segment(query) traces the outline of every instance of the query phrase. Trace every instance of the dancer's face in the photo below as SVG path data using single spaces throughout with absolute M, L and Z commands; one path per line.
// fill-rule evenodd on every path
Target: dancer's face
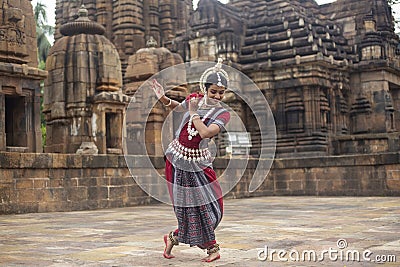
M 211 103 L 208 104 L 215 104 L 222 100 L 224 96 L 226 89 L 224 86 L 217 86 L 216 84 L 212 84 L 208 89 L 207 94 L 207 96 Z

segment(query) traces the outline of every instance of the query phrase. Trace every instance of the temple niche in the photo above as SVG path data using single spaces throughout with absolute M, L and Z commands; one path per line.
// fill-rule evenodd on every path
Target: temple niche
M 400 83 L 399 38 L 395 32 L 392 12 L 386 0 L 338 0 L 329 4 L 319 5 L 313 0 L 272 0 L 267 2 L 260 0 L 231 0 L 225 5 L 216 0 L 200 0 L 195 11 L 192 7 L 192 1 L 150 1 L 120 0 L 112 1 L 84 0 L 90 18 L 104 26 L 106 35 L 115 45 L 120 56 L 124 88 L 133 88 L 132 84 L 144 81 L 156 72 L 168 66 L 161 64 L 146 64 L 149 68 L 144 71 L 143 59 L 155 56 L 143 53 L 142 49 L 146 49 L 146 41 L 153 37 L 160 47 L 168 49 L 172 53 L 179 54 L 184 62 L 207 60 L 216 62 L 218 58 L 224 58 L 224 63 L 237 69 L 252 79 L 268 100 L 275 118 L 277 133 L 276 157 L 309 157 L 327 155 L 391 152 L 399 150 L 400 110 Z M 239 114 L 252 138 L 252 154 L 256 156 L 260 145 L 260 139 L 253 113 L 259 111 L 260 107 L 249 107 L 239 99 L 231 96 L 226 100 Z M 79 7 L 75 1 L 57 1 L 56 21 L 58 30 L 72 18 Z M 163 110 L 161 106 L 150 118 L 157 129 L 161 127 Z M 145 142 L 157 144 L 159 140 L 154 135 Z M 159 155 L 159 149 L 154 145 L 150 152 Z M 61 33 L 57 30 L 56 39 L 61 38 Z
M 121 64 L 118 53 L 115 47 L 104 35 L 105 29 L 99 24 L 90 20 L 87 16 L 87 8 L 80 7 L 78 19 L 60 26 L 60 31 L 64 36 L 56 41 L 49 54 L 46 65 L 49 74 L 45 82 L 45 89 L 43 111 L 46 122 L 47 131 L 45 152 L 57 153 L 123 154 L 123 145 L 122 141 L 125 134 L 124 120 L 125 116 L 125 109 L 131 98 L 122 93 L 122 77 Z
M 42 152 L 42 141 L 40 107 L 40 80 L 44 79 L 47 73 L 37 68 L 38 64 L 37 56 L 36 33 L 34 17 L 30 1 L 26 0 L 20 1 L 1 1 L 2 7 L 0 11 L 0 103 L 0 151 L 29 152 Z

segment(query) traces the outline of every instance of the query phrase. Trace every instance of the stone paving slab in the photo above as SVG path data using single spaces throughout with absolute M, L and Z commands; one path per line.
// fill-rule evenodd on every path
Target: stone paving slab
M 225 200 L 225 214 L 216 234 L 221 247 L 221 259 L 212 263 L 203 263 L 199 260 L 207 254 L 201 249 L 182 244 L 174 248 L 173 253 L 177 258 L 169 260 L 162 258 L 163 244 L 162 235 L 175 228 L 176 220 L 171 206 L 161 204 L 157 205 L 92 211 L 45 213 L 0 216 L 0 266 L 154 266 L 347 266 L 375 266 L 379 263 L 362 260 L 363 252 L 372 260 L 384 255 L 389 262 L 379 264 L 379 266 L 400 266 L 400 198 L 390 197 L 260 197 L 256 198 Z M 280 261 L 277 252 L 282 249 L 282 258 L 288 261 Z M 265 251 L 274 256 L 263 260 Z M 345 248 L 339 249 L 337 242 L 342 239 L 339 245 L 348 244 Z M 354 261 L 359 253 L 361 261 Z M 314 251 L 317 261 L 312 258 Z M 346 254 L 350 260 L 346 262 Z

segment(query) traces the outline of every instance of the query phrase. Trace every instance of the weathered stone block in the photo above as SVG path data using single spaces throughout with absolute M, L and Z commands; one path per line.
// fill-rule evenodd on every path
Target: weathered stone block
M 16 179 L 15 182 L 15 189 L 32 189 L 34 188 L 33 183 L 33 178 L 28 178 L 30 179 L 26 179 L 20 180 L 22 179 Z
M 286 188 L 290 191 L 294 192 L 298 191 L 302 191 L 303 193 L 304 187 L 304 182 L 302 181 L 288 181 L 288 188 Z
M 69 171 L 73 171 L 69 169 L 51 169 L 47 171 L 49 171 L 48 177 L 51 179 L 64 179 L 62 178 L 66 177 L 66 172 Z
M 77 169 L 69 169 L 65 170 L 65 174 L 64 178 L 79 178 L 83 176 L 83 173 L 84 169 L 80 169 L 81 168 Z M 62 176 L 55 176 L 55 178 L 62 178 Z
M 20 154 L 20 158 L 21 162 L 20 164 L 22 168 L 28 168 L 32 167 L 36 159 L 36 154 L 30 153 L 23 153 L 25 154 Z
M 81 155 L 74 155 L 68 154 L 67 157 L 67 165 L 70 169 L 73 168 L 82 168 L 83 164 L 83 156 Z
M 108 187 L 102 186 L 95 186 L 97 187 L 91 186 L 93 187 L 88 187 L 88 199 L 91 200 L 96 200 L 97 203 L 97 200 L 101 200 L 108 199 Z
M 305 186 L 306 194 L 310 194 L 314 195 L 318 193 L 317 188 L 317 182 L 315 181 L 311 181 L 313 180 L 306 179 L 305 184 Z
M 21 158 L 21 154 L 19 153 L 6 153 L 0 152 L 0 168 L 19 168 L 20 166 Z
M 45 169 L 29 168 L 26 168 L 22 169 L 22 178 L 48 178 L 49 176 L 49 169 Z
M 104 177 L 104 171 L 106 171 L 102 168 L 84 168 L 82 171 L 82 176 L 80 177 Z
M 49 181 L 49 187 L 52 188 L 62 188 L 64 184 L 64 179 L 62 178 L 58 179 L 60 178 L 50 178 Z
M 96 186 L 97 184 L 97 180 L 96 176 L 84 176 L 82 177 L 77 179 L 78 186 L 91 187 Z
M 121 156 L 118 155 L 108 155 L 107 158 L 107 165 L 103 167 L 112 168 L 118 168 L 119 161 L 119 157 Z
M 38 205 L 38 212 L 52 212 L 63 211 L 67 211 L 71 210 L 69 207 L 68 203 L 61 201 L 55 201 L 49 202 L 45 201 L 47 202 L 40 202 Z
M 75 202 L 84 201 L 88 199 L 88 188 L 85 186 L 76 186 L 76 187 L 68 189 L 67 192 L 67 197 L 69 201 Z
M 112 200 L 119 200 L 127 197 L 127 187 L 125 186 L 110 186 L 109 189 L 109 199 Z
M 52 154 L 53 161 L 53 165 L 52 168 L 54 169 L 65 168 L 69 168 L 68 163 L 67 165 L 67 161 L 68 155 L 66 154 L 59 154 L 56 153 Z
M 78 179 L 80 178 L 68 178 L 66 177 L 63 179 L 64 185 L 67 189 L 71 188 L 79 186 L 78 185 Z
M 31 189 L 34 187 L 28 187 L 20 186 L 17 192 L 18 202 L 21 203 L 27 202 L 32 203 L 36 203 L 37 201 L 37 194 L 36 196 L 37 190 Z
M 106 156 L 98 155 L 92 156 L 94 155 L 82 155 L 82 167 L 85 168 L 101 168 L 107 166 L 107 158 Z
M 288 188 L 288 183 L 285 181 L 276 181 L 275 184 L 275 189 L 280 190 L 287 190 Z
M 33 180 L 33 188 L 36 189 L 42 189 L 46 188 L 50 185 L 50 181 L 49 178 L 36 178 L 34 179 Z
M 11 206 L 13 207 L 9 210 L 13 213 L 22 213 L 20 214 L 27 213 L 34 213 L 38 212 L 39 208 L 39 203 L 35 202 L 19 202 L 17 206 Z
M 4 184 L 11 183 L 13 181 L 14 175 L 14 171 L 10 169 L 0 169 L 0 184 Z
M 110 185 L 122 186 L 123 185 L 128 185 L 132 183 L 132 178 L 126 177 L 111 177 L 110 180 Z
M 386 181 L 387 187 L 388 190 L 392 190 L 398 192 L 400 189 L 400 180 L 398 179 L 389 179 Z
M 11 199 L 12 185 L 8 184 L 1 184 L 0 187 L 0 198 L 1 202 L 0 203 L 7 203 L 11 202 Z
M 128 187 L 127 194 L 128 197 L 130 198 L 134 198 L 144 196 L 148 196 L 147 193 L 142 190 L 138 185 L 134 184 L 134 185 Z
M 35 155 L 34 160 L 32 163 L 32 168 L 38 168 L 47 169 L 52 167 L 53 165 L 53 159 L 51 155 L 52 154 L 33 154 Z M 21 155 L 21 160 L 24 160 L 23 156 L 24 154 Z

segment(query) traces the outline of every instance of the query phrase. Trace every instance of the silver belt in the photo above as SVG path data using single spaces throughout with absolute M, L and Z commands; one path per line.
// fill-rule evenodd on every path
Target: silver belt
M 208 148 L 190 148 L 183 145 L 177 140 L 179 139 L 175 139 L 170 143 L 169 148 L 172 153 L 173 154 L 180 159 L 182 159 L 190 162 L 191 161 L 195 162 L 198 161 L 198 162 L 207 160 L 207 161 L 211 159 L 211 154 Z

